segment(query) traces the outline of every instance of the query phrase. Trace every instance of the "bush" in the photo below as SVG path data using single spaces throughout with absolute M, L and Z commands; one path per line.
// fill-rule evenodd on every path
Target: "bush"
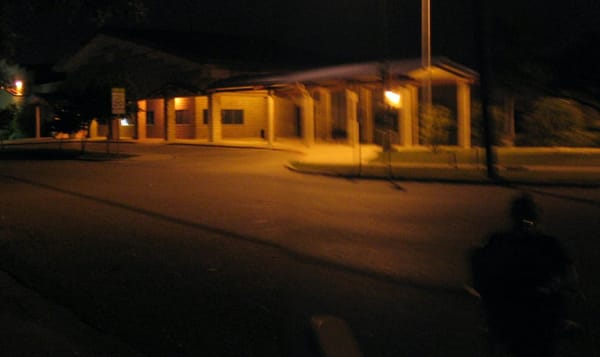
M 545 97 L 536 101 L 531 112 L 524 116 L 522 126 L 523 132 L 517 137 L 517 145 L 536 146 L 595 146 L 594 135 L 585 129 L 585 119 L 584 114 L 581 108 L 576 102 L 560 98 L 549 97 Z
M 441 105 L 432 105 L 428 111 L 424 104 L 420 111 L 420 139 L 423 144 L 431 146 L 435 152 L 439 145 L 445 145 L 450 143 L 450 132 L 453 122 L 452 111 L 448 108 Z

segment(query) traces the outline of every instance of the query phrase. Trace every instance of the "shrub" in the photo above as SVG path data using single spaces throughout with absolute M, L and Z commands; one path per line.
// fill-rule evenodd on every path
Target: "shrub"
M 420 111 L 420 139 L 423 144 L 431 146 L 435 152 L 439 145 L 449 144 L 450 140 L 450 132 L 453 122 L 452 111 L 448 108 L 441 105 L 433 105 L 428 109 L 424 104 Z
M 585 130 L 585 119 L 583 111 L 577 103 L 573 101 L 560 98 L 550 97 L 545 97 L 537 100 L 534 104 L 532 111 L 525 115 L 522 125 L 523 132 L 519 135 L 517 142 L 519 145 L 536 146 L 594 146 L 594 136 L 589 132 Z

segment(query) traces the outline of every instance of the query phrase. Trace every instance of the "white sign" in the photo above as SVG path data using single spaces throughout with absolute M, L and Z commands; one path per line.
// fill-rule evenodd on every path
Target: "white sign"
M 124 114 L 126 113 L 125 106 L 126 102 L 125 95 L 125 88 L 112 88 L 112 114 Z

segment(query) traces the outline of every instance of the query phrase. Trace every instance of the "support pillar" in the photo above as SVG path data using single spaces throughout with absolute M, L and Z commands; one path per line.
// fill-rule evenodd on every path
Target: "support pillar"
M 460 82 L 457 85 L 457 143 L 459 147 L 466 148 L 471 148 L 471 109 L 470 111 L 471 101 L 470 88 L 468 83 Z
M 175 99 L 172 97 L 164 98 L 164 107 L 165 115 L 164 113 L 165 121 L 165 141 L 174 141 L 176 138 L 176 128 Z
M 513 146 L 515 141 L 515 100 L 513 95 L 507 95 L 504 99 L 504 144 L 507 145 Z
M 357 114 L 358 96 L 355 92 L 348 90 L 345 91 L 346 103 L 346 127 L 348 143 L 352 146 L 358 145 L 358 127 Z
M 302 137 L 304 142 L 306 146 L 311 146 L 315 143 L 314 126 L 314 99 L 307 93 L 303 94 L 301 111 L 302 129 Z
M 270 146 L 272 146 L 274 142 L 275 136 L 275 107 L 274 98 L 271 90 L 266 98 L 267 108 L 267 141 Z
M 35 129 L 35 135 L 36 139 L 40 139 L 41 137 L 41 109 L 39 104 L 35 106 L 35 118 L 36 122 Z
M 399 123 L 399 130 L 400 144 L 405 147 L 409 147 L 413 146 L 413 123 L 415 119 L 413 109 L 414 102 L 412 96 L 411 90 L 407 88 L 403 88 L 399 90 L 401 97 L 401 106 L 399 109 L 400 122 Z
M 359 142 L 362 138 L 362 141 L 366 143 L 372 143 L 374 139 L 374 122 L 372 92 L 369 88 L 360 88 L 359 93 L 359 113 L 358 120 L 360 124 L 360 129 Z
M 407 88 L 409 95 L 410 107 L 410 113 L 412 129 L 412 145 L 417 147 L 420 143 L 420 128 L 419 105 L 419 97 L 418 88 L 412 85 L 408 85 Z
M 222 126 L 221 103 L 221 95 L 215 93 L 211 93 L 208 98 L 208 105 L 209 119 L 208 124 L 209 128 L 209 142 L 218 142 L 222 140 Z
M 314 89 L 313 96 L 315 99 L 315 135 L 317 139 L 327 141 L 332 139 L 332 120 L 331 95 L 330 90 L 323 88 Z
M 96 118 L 93 118 L 90 123 L 89 130 L 89 136 L 90 138 L 94 138 L 98 137 L 98 122 Z
M 143 140 L 147 138 L 147 100 L 141 100 L 137 102 L 138 108 L 136 124 L 137 134 L 137 140 Z

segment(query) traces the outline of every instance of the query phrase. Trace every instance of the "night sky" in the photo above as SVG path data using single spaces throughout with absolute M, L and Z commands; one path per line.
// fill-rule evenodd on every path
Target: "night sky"
M 143 24 L 135 24 L 116 17 L 109 25 L 191 31 L 214 32 L 249 35 L 293 43 L 299 47 L 351 59 L 380 59 L 386 56 L 399 58 L 420 56 L 420 0 L 357 0 L 331 1 L 315 0 L 290 1 L 264 0 L 260 1 L 238 0 L 203 1 L 183 0 L 146 0 L 147 16 Z M 566 46 L 581 34 L 600 29 L 600 6 L 596 0 L 546 1 L 505 0 L 488 2 L 490 17 L 495 22 L 511 28 L 517 47 L 530 46 L 552 51 Z M 32 63 L 53 62 L 79 46 L 99 28 L 86 19 L 67 21 L 65 9 L 54 8 L 17 21 L 17 31 L 20 35 L 17 57 L 21 62 Z M 474 25 L 473 0 L 432 0 L 432 51 L 434 55 L 443 55 L 467 65 L 473 65 L 475 61 Z

